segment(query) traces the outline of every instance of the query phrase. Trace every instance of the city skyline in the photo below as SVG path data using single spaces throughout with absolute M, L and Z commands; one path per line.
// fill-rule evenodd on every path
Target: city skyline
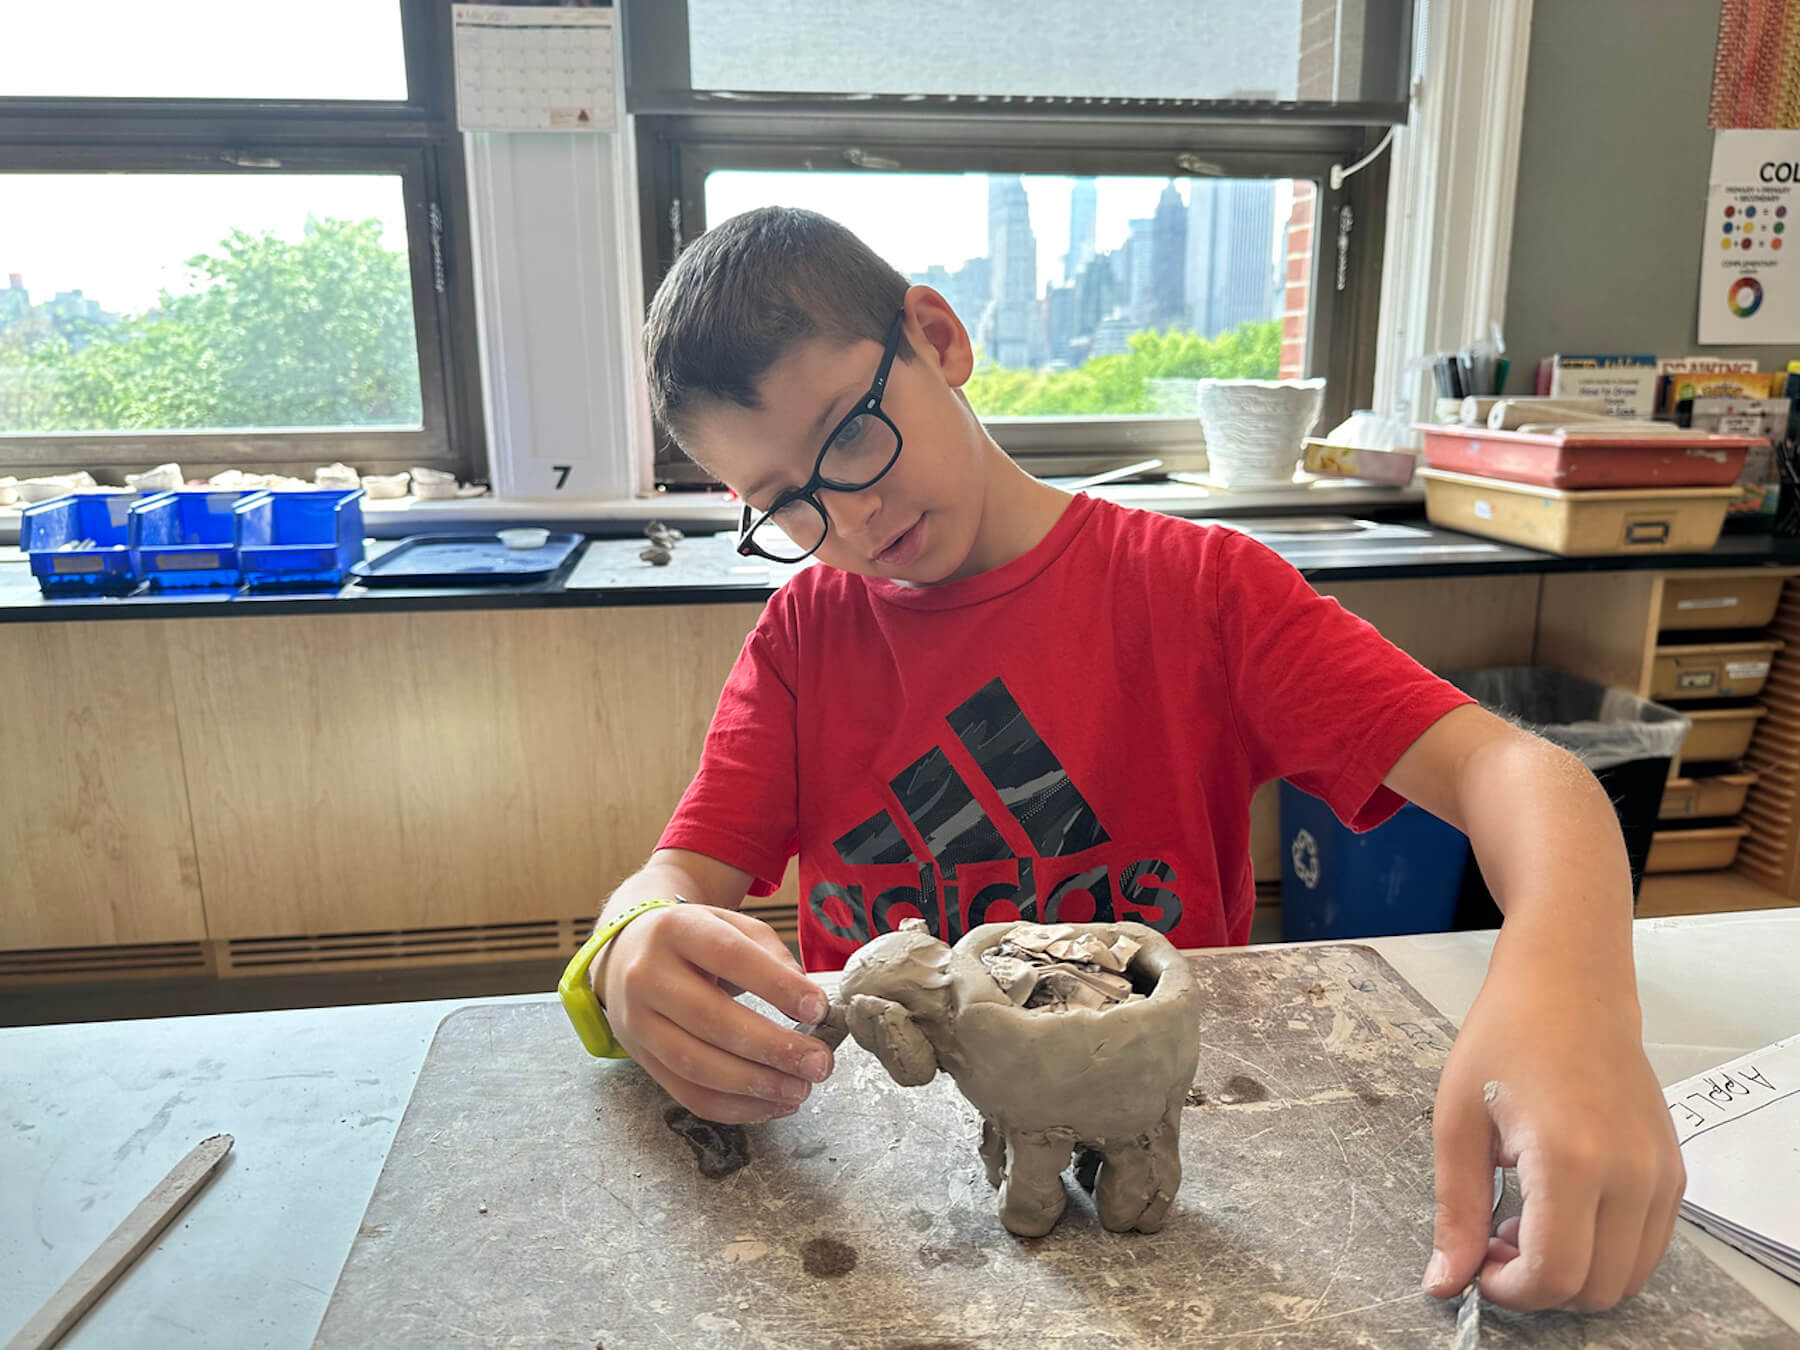
M 1208 339 L 1243 323 L 1278 318 L 1282 300 L 1281 271 L 1272 245 L 1277 237 L 1277 184 L 1269 180 L 1194 180 L 1184 198 L 1174 179 L 1163 180 L 1153 213 L 1129 220 L 1125 241 L 1115 249 L 1098 249 L 1094 243 L 1097 190 L 1093 180 L 1073 180 L 1068 201 L 1068 241 L 1055 279 L 1042 279 L 1039 268 L 1044 252 L 1034 226 L 1029 198 L 1020 175 L 992 175 L 987 180 L 987 253 L 954 267 L 940 261 L 909 274 L 915 284 L 931 285 L 945 295 L 988 360 L 1003 369 L 1076 368 L 1092 357 L 1126 352 L 1132 332 L 1185 329 Z

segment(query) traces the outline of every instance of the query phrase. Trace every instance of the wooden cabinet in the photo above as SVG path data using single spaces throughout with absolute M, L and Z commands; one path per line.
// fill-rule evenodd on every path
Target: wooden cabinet
M 119 620 L 100 623 L 19 623 L 0 626 L 0 688 L 6 696 L 0 736 L 0 951 L 194 942 L 206 934 L 167 646 L 168 624 Z
M 232 970 L 317 959 L 340 964 L 406 956 L 500 958 L 509 950 L 534 955 L 541 938 L 559 945 L 586 926 L 611 888 L 643 861 L 691 776 L 719 689 L 760 607 L 754 604 L 252 617 L 173 624 L 170 641 L 210 937 L 223 941 Z
M 509 960 L 566 954 L 585 934 L 604 895 L 645 858 L 695 767 L 718 692 L 761 603 L 295 614 L 15 624 L 0 627 L 0 678 L 12 715 L 0 721 L 0 980 L 181 965 L 227 974 Z M 1654 572 L 1355 581 L 1321 587 L 1433 670 L 1547 663 L 1632 689 L 1649 679 L 1659 616 L 1680 597 Z M 1787 804 L 1798 791 L 1791 755 L 1751 791 L 1744 859 L 1779 887 L 1800 871 Z M 1800 723 L 1800 680 L 1783 669 L 1800 651 L 1800 613 L 1789 600 L 1770 629 L 1789 640 L 1769 684 L 1777 738 Z M 1279 878 L 1278 799 L 1271 788 L 1253 802 L 1253 861 L 1259 882 Z M 780 894 L 746 905 L 792 939 L 796 900 L 793 868 Z

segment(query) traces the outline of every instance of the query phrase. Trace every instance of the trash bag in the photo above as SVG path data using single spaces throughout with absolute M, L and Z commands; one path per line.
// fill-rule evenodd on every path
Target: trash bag
M 1692 724 L 1682 713 L 1616 688 L 1606 687 L 1549 667 L 1513 667 L 1458 672 L 1445 675 L 1446 680 L 1478 700 L 1483 707 L 1572 752 L 1593 772 L 1640 760 L 1670 760 L 1676 756 Z

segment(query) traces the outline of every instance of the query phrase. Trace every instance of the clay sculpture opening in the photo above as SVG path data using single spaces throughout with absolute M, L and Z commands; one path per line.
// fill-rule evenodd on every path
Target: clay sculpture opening
M 879 1058 L 893 1079 L 904 1086 L 924 1085 L 942 1068 L 983 1118 L 979 1149 L 1006 1229 L 1021 1236 L 1042 1236 L 1052 1230 L 1068 1203 L 1061 1176 L 1078 1149 L 1077 1178 L 1093 1188 L 1099 1219 L 1109 1231 L 1160 1230 L 1181 1180 L 1178 1132 L 1199 1056 L 1199 998 L 1190 966 L 1165 936 L 1137 923 L 1037 925 L 1023 922 L 982 925 L 950 947 L 926 931 L 922 920 L 911 920 L 860 948 L 847 962 L 831 1016 L 814 1033 L 835 1046 L 846 1033 Z

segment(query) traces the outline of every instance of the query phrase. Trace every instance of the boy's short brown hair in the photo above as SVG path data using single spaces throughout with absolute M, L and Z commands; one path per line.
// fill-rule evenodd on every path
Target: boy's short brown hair
M 823 215 L 799 208 L 762 207 L 726 220 L 683 249 L 658 287 L 647 315 L 644 343 L 653 416 L 680 442 L 684 417 L 705 399 L 728 401 L 747 408 L 759 407 L 756 384 L 795 342 L 814 337 L 883 342 L 908 289 L 909 281 L 848 229 Z M 899 355 L 908 360 L 911 353 L 903 342 Z

